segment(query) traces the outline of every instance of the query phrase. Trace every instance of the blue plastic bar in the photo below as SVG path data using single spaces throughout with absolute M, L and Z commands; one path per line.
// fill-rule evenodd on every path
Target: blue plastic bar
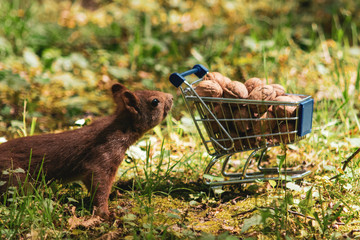
M 198 78 L 202 78 L 204 75 L 208 73 L 208 69 L 203 66 L 204 65 L 198 64 L 197 64 L 191 69 L 182 73 L 172 73 L 169 78 L 170 82 L 176 87 L 178 88 L 185 80 L 186 82 L 185 76 L 192 75 L 190 74 L 195 74 Z
M 312 128 L 312 121 L 313 115 L 314 101 L 311 97 L 303 102 L 300 103 L 299 116 L 298 134 L 300 137 L 305 135 L 311 132 Z

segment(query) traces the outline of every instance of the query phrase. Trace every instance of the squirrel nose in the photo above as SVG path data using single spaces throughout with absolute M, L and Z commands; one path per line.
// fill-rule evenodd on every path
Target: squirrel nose
M 167 94 L 167 100 L 165 104 L 165 110 L 166 112 L 170 110 L 173 104 L 173 96 L 171 94 Z
M 173 96 L 170 94 L 168 94 L 168 99 L 172 104 L 173 100 Z

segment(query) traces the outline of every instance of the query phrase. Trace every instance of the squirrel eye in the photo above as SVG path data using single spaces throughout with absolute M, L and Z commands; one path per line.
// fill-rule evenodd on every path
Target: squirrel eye
M 152 100 L 151 104 L 153 107 L 157 107 L 160 102 L 159 100 L 155 98 L 155 99 Z

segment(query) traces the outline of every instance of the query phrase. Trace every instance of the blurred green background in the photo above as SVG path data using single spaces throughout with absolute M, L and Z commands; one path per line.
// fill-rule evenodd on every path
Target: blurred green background
M 108 89 L 113 81 L 122 82 L 131 89 L 145 88 L 162 90 L 176 94 L 176 90 L 168 81 L 169 73 L 186 71 L 199 62 L 213 71 L 218 71 L 234 80 L 242 81 L 253 76 L 264 78 L 284 85 L 289 92 L 311 94 L 316 100 L 338 98 L 346 101 L 349 94 L 359 93 L 358 65 L 360 52 L 358 31 L 360 23 L 360 1 L 344 0 L 291 0 L 287 1 L 273 0 L 252 1 L 224 0 L 190 1 L 171 0 L 167 1 L 139 0 L 123 1 L 117 0 L 63 1 L 41 0 L 32 1 L 22 0 L 3 0 L 0 4 L 0 135 L 10 135 L 21 120 L 25 99 L 28 118 L 38 117 L 37 131 L 48 131 L 72 125 L 75 120 L 84 116 L 109 114 L 112 109 L 112 101 Z M 184 105 L 175 103 L 175 107 L 184 107 Z

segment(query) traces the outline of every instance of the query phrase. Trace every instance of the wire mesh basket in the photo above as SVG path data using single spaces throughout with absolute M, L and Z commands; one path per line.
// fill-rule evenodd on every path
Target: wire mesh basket
M 290 144 L 295 143 L 304 138 L 306 134 L 310 133 L 312 128 L 313 100 L 310 96 L 295 94 L 285 94 L 290 97 L 296 96 L 296 100 L 292 101 L 268 101 L 226 98 L 200 97 L 196 91 L 196 86 L 203 80 L 203 76 L 207 74 L 208 70 L 204 66 L 197 64 L 190 70 L 180 74 L 176 73 L 171 74 L 169 80 L 176 87 L 180 88 L 186 104 L 205 147 L 207 151 L 213 158 L 205 169 L 204 176 L 210 176 L 210 170 L 218 160 L 224 157 L 225 159 L 222 166 L 221 173 L 228 180 L 214 181 L 215 178 L 205 179 L 206 184 L 214 186 L 221 186 L 227 184 L 234 184 L 255 182 L 257 180 L 277 180 L 282 176 L 286 176 L 286 179 L 294 180 L 303 178 L 312 172 L 305 170 L 288 170 L 284 171 L 276 167 L 268 168 L 261 167 L 261 162 L 268 148 L 279 146 L 282 144 Z M 241 172 L 237 173 L 227 173 L 226 170 L 232 155 L 236 153 L 251 151 Z M 254 157 L 257 162 L 258 172 L 248 172 L 247 170 Z M 194 73 L 199 79 L 191 83 L 186 80 L 185 77 Z M 292 114 L 288 113 L 290 109 Z

